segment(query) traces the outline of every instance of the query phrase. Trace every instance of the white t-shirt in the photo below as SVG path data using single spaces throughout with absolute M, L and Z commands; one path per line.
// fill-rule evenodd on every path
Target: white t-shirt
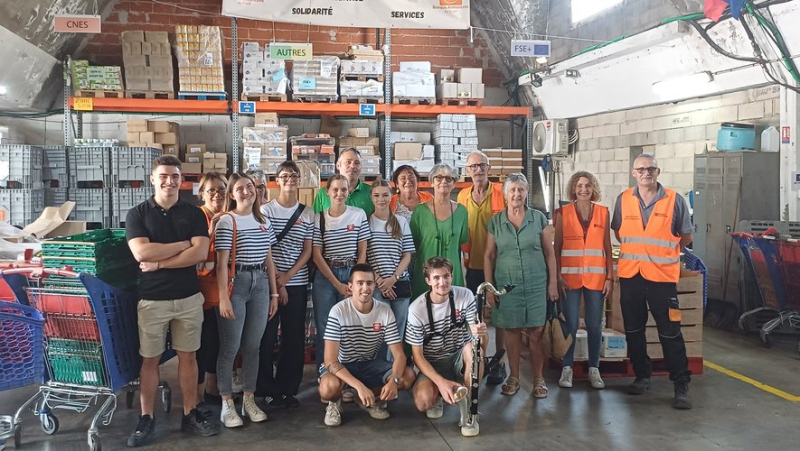
M 383 344 L 391 345 L 401 342 L 395 317 L 388 304 L 373 299 L 373 307 L 371 311 L 365 314 L 358 311 L 353 304 L 352 297 L 348 297 L 335 305 L 330 311 L 324 337 L 325 340 L 339 342 L 339 362 L 344 363 L 374 360 Z
M 370 240 L 371 235 L 366 215 L 363 209 L 347 206 L 345 212 L 337 217 L 331 217 L 327 210 L 316 214 L 313 245 L 323 247 L 323 256 L 327 259 L 345 259 L 358 258 L 358 242 Z M 325 214 L 325 224 L 324 245 L 319 223 L 321 214 Z
M 409 309 L 405 340 L 410 346 L 423 346 L 423 354 L 426 360 L 433 361 L 446 358 L 462 348 L 465 344 L 471 340 L 471 334 L 467 325 L 474 323 L 476 312 L 476 303 L 474 294 L 468 289 L 463 287 L 453 286 L 451 289 L 454 299 L 456 322 L 467 320 L 460 326 L 452 324 L 450 304 L 449 300 L 439 304 L 432 304 L 433 331 L 431 328 L 426 305 L 426 293 L 420 296 L 410 304 Z M 435 331 L 435 335 L 428 344 L 424 344 L 424 339 Z
M 306 206 L 302 213 L 289 230 L 282 240 L 273 246 L 273 257 L 277 271 L 283 273 L 291 269 L 300 257 L 305 241 L 313 239 L 314 223 L 313 208 Z M 299 203 L 287 208 L 280 205 L 275 199 L 260 207 L 262 212 L 272 222 L 274 232 L 276 236 L 284 229 L 288 221 L 293 215 L 298 207 Z M 308 269 L 305 264 L 286 285 L 289 286 L 304 286 L 308 284 Z
M 275 243 L 275 236 L 271 222 L 267 218 L 265 223 L 259 223 L 252 214 L 241 216 L 234 213 L 222 215 L 217 224 L 215 232 L 215 250 L 231 250 L 233 238 L 233 222 L 231 215 L 236 220 L 236 264 L 245 265 L 255 265 L 265 263 L 268 251 Z
M 395 272 L 404 252 L 415 253 L 415 248 L 408 221 L 401 217 L 397 216 L 396 217 L 403 235 L 399 240 L 392 237 L 392 231 L 387 231 L 386 228 L 387 221 L 381 220 L 373 215 L 369 219 L 369 223 L 372 237 L 369 241 L 367 251 L 367 261 L 373 268 L 379 277 L 386 278 L 392 276 Z

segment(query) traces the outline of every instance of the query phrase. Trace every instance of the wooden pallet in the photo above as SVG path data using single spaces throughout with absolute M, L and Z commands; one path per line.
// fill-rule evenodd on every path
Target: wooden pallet
M 175 98 L 174 92 L 170 91 L 136 91 L 126 90 L 125 93 L 125 97 L 131 99 L 152 99 L 171 100 Z
M 425 97 L 393 97 L 393 104 L 421 105 L 435 105 L 437 100 L 433 97 L 429 98 Z
M 439 105 L 454 106 L 476 106 L 480 107 L 484 105 L 484 99 L 468 98 L 444 98 L 439 100 Z
M 340 74 L 340 81 L 358 81 L 365 82 L 373 80 L 383 83 L 385 79 L 383 74 Z
M 384 97 L 360 97 L 340 96 L 340 103 L 355 104 L 384 104 Z
M 302 95 L 293 95 L 292 100 L 294 102 L 317 103 L 338 103 L 338 96 L 324 96 Z
M 600 373 L 603 378 L 626 377 L 635 377 L 635 373 L 630 359 L 626 358 L 612 359 L 600 358 Z M 576 379 L 584 379 L 588 378 L 588 372 L 589 364 L 588 360 L 573 361 L 573 377 Z M 688 368 L 693 375 L 704 374 L 703 357 L 688 357 Z M 652 376 L 666 376 L 669 374 L 665 367 L 665 361 L 662 359 L 652 359 Z M 554 359 L 550 359 L 549 364 L 550 368 L 558 370 L 562 367 L 561 362 Z
M 178 98 L 182 100 L 227 100 L 227 93 L 223 92 L 187 92 L 183 91 L 178 93 Z
M 77 90 L 73 93 L 75 97 L 98 98 L 124 98 L 124 91 L 100 90 Z
M 271 102 L 287 102 L 287 96 L 284 94 L 274 93 L 268 94 L 242 94 L 241 100 L 246 101 Z

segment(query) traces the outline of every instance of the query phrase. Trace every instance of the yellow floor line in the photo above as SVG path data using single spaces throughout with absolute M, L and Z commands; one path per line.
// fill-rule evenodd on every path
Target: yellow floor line
M 730 377 L 751 385 L 764 391 L 792 402 L 796 402 L 800 401 L 800 397 L 792 395 L 788 393 L 743 375 L 708 361 L 704 359 L 704 366 L 713 369 Z

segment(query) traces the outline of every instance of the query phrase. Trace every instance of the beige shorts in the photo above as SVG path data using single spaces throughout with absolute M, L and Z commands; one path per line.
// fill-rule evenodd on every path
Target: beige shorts
M 195 352 L 200 347 L 203 316 L 202 306 L 205 300 L 200 292 L 190 297 L 174 300 L 140 300 L 137 307 L 140 348 L 140 355 L 145 358 L 159 357 L 166 349 L 167 330 L 171 330 L 171 347 L 177 351 L 188 352 Z

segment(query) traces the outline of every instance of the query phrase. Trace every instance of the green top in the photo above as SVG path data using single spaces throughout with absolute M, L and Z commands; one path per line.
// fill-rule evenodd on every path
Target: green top
M 374 210 L 374 206 L 371 199 L 370 186 L 360 179 L 356 187 L 348 196 L 345 202 L 346 205 L 361 208 L 369 216 Z M 314 212 L 318 213 L 331 207 L 331 202 L 325 187 L 318 190 L 313 206 Z
M 449 259 L 453 264 L 453 286 L 464 286 L 461 256 L 461 245 L 468 242 L 469 238 L 467 211 L 464 206 L 456 203 L 453 213 L 449 218 L 443 221 L 438 220 L 426 203 L 421 203 L 414 210 L 411 217 L 410 226 L 416 249 L 412 278 L 412 300 L 429 290 L 423 274 L 423 266 L 425 261 L 432 257 L 439 256 Z
M 492 319 L 494 326 L 508 328 L 538 327 L 544 324 L 546 309 L 546 292 L 548 276 L 546 262 L 542 245 L 542 232 L 549 224 L 544 214 L 534 209 L 527 210 L 519 230 L 509 221 L 506 208 L 491 218 L 487 227 L 488 231 L 495 239 L 497 254 L 493 273 L 495 286 L 499 288 L 509 284 L 516 285 L 513 290 L 502 297 L 498 307 L 493 310 Z

